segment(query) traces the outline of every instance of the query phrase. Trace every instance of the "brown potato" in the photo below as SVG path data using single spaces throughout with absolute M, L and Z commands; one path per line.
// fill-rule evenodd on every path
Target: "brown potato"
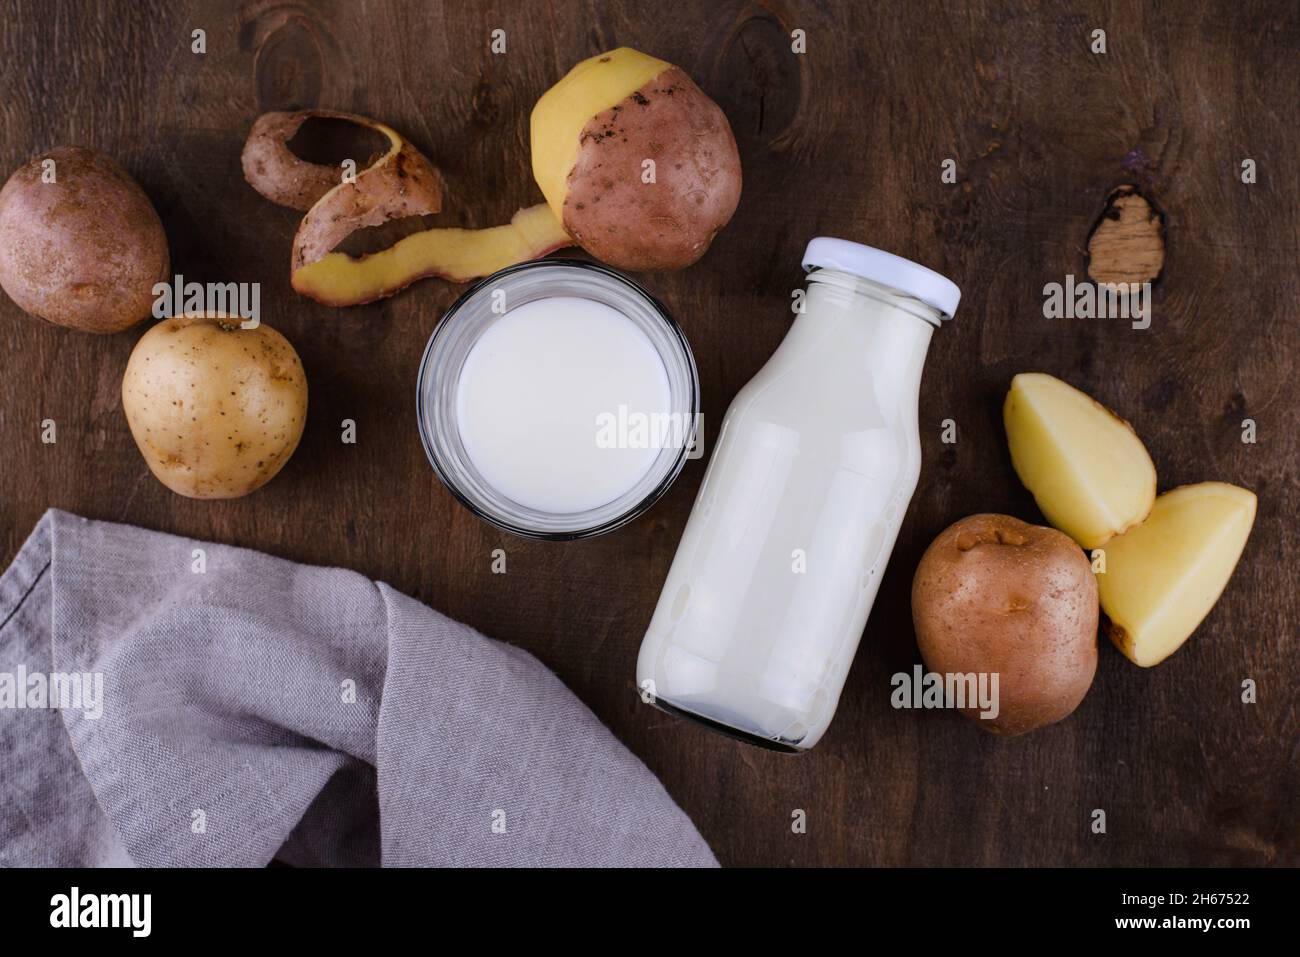
M 1020 734 L 1059 721 L 1074 711 L 1091 685 L 1097 667 L 1098 587 L 1086 556 L 1068 536 L 1051 528 L 1031 525 L 1006 515 L 976 514 L 955 523 L 939 534 L 923 555 L 912 584 L 912 610 L 918 645 L 928 670 L 940 673 L 996 673 L 999 677 L 999 715 L 993 719 L 981 719 L 976 708 L 962 711 L 988 731 L 1005 735 Z
M 290 458 L 302 435 L 307 411 L 307 383 L 299 357 L 289 341 L 265 324 L 242 330 L 238 319 L 187 316 L 160 321 L 139 340 L 129 360 L 122 384 L 123 405 L 132 435 L 153 474 L 175 493 L 194 498 L 231 498 L 249 494 L 273 478 Z
M 628 97 L 621 105 L 591 118 L 583 130 L 578 160 L 571 173 L 564 205 L 563 225 L 589 253 L 616 267 L 639 270 L 672 270 L 691 265 L 703 255 L 720 229 L 729 221 L 739 201 L 741 185 L 739 156 L 730 126 L 720 108 L 678 67 L 673 67 Z M 643 182 L 644 161 L 654 160 L 654 183 Z
M 115 161 L 97 150 L 63 146 L 37 157 L 13 173 L 0 192 L 0 285 L 22 310 L 56 324 L 96 333 L 116 333 L 151 316 L 154 299 L 153 286 L 169 276 L 168 244 L 159 217 L 143 191 Z M 45 182 L 46 161 L 52 161 L 53 182 Z

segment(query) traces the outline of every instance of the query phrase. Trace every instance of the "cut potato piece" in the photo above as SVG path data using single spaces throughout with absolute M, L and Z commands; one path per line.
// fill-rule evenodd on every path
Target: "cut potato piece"
M 1013 466 L 1048 521 L 1086 549 L 1096 548 L 1145 519 L 1155 499 L 1156 473 L 1151 457 L 1129 424 L 1084 393 L 1046 373 L 1023 373 L 1014 377 L 1004 405 L 1004 418 Z
M 1109 619 L 1106 629 L 1115 645 L 1134 663 L 1145 668 L 1159 663 L 1179 648 L 1211 610 L 1229 580 L 1245 546 L 1256 512 L 1256 497 L 1251 491 L 1217 481 L 1180 487 L 1158 497 L 1146 521 L 1112 540 L 1105 548 L 1105 573 L 1097 575 L 1101 605 Z

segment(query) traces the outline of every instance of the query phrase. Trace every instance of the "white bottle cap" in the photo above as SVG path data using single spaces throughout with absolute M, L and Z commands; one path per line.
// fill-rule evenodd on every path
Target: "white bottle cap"
M 837 238 L 815 237 L 809 243 L 803 257 L 803 266 L 806 271 L 816 268 L 827 268 L 846 272 L 891 288 L 919 300 L 939 311 L 944 319 L 952 319 L 961 296 L 959 287 L 943 275 L 909 260 L 873 247 Z

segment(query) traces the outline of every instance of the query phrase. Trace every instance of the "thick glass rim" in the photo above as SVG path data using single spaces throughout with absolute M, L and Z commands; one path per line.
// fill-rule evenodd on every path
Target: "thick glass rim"
M 922 320 L 935 329 L 941 328 L 944 323 L 952 320 L 952 316 L 909 293 L 882 282 L 864 277 L 833 267 L 813 266 L 806 271 L 806 283 L 825 283 L 874 300 L 901 310 Z
M 698 370 L 692 351 L 684 333 L 665 305 L 638 282 L 603 264 L 564 257 L 546 257 L 509 266 L 479 280 L 459 296 L 438 322 L 428 340 L 420 362 L 416 384 L 417 426 L 426 456 L 438 479 L 458 502 L 482 521 L 515 535 L 536 540 L 571 541 L 594 537 L 613 531 L 643 515 L 663 496 L 682 471 L 696 439 L 701 400 Z M 562 530 L 545 530 L 509 521 L 488 512 L 463 491 L 451 476 L 451 471 L 440 458 L 426 426 L 426 380 L 440 336 L 444 335 L 457 314 L 485 287 L 499 283 L 504 278 L 526 271 L 557 266 L 591 271 L 626 288 L 642 299 L 671 335 L 683 358 L 690 398 L 689 429 L 671 466 L 656 485 L 632 505 L 612 518 L 588 527 Z

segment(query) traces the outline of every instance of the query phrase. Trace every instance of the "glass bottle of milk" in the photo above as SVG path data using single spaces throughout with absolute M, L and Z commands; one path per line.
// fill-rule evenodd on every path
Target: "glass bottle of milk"
M 931 332 L 955 311 L 961 292 L 950 280 L 920 265 L 871 247 L 821 236 L 810 241 L 802 263 L 808 274 L 801 311 L 772 358 L 738 394 L 725 415 L 708 469 L 640 651 L 636 683 L 644 700 L 752 743 L 787 752 L 815 746 L 831 720 L 919 473 L 918 390 Z

